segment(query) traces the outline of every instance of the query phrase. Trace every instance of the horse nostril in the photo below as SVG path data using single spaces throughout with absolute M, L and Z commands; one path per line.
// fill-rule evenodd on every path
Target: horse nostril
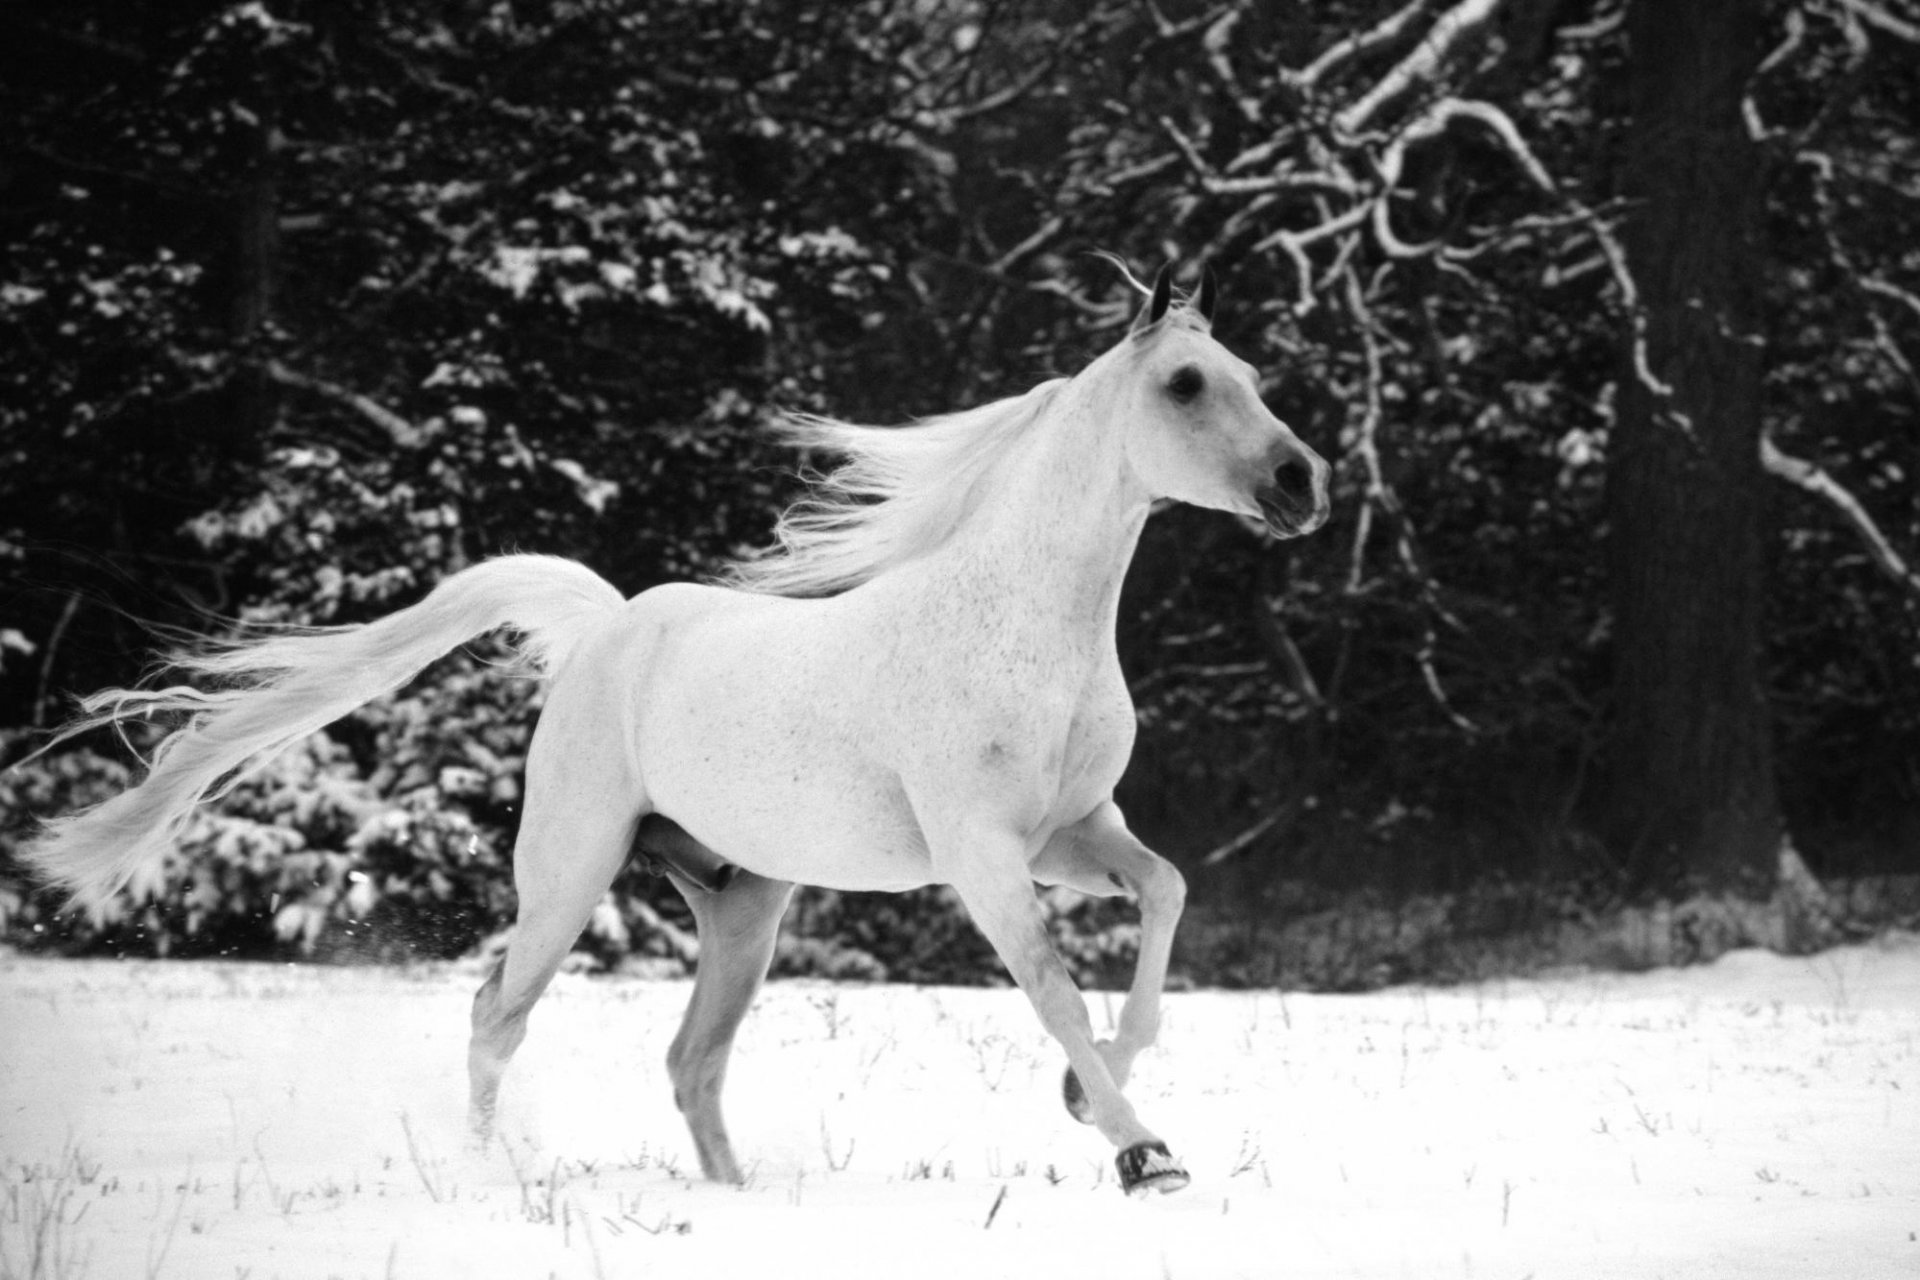
M 1313 470 L 1304 460 L 1293 459 L 1276 467 L 1274 474 L 1274 484 L 1282 496 L 1295 500 L 1307 500 L 1312 497 L 1313 485 Z

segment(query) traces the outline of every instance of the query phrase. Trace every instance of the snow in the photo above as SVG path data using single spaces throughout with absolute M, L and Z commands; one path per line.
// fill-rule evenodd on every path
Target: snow
M 686 982 L 562 978 L 538 1010 L 505 1095 L 506 1149 L 476 1157 L 463 1145 L 464 1042 L 475 973 L 0 958 L 0 1277 L 731 1277 L 1292 1277 L 1871 1277 L 1920 1275 L 1920 935 L 1900 934 L 1807 959 L 1738 951 L 1705 968 L 1364 994 L 1194 993 L 1168 997 L 1160 1047 L 1142 1059 L 1129 1093 L 1195 1175 L 1189 1190 L 1135 1202 L 1117 1191 L 1106 1144 L 1067 1117 L 1057 1097 L 1062 1057 L 1014 991 L 770 984 L 743 1030 L 728 1086 L 729 1121 L 751 1183 L 744 1189 L 701 1184 L 662 1064 L 688 990 Z M 1119 997 L 1092 994 L 1096 1025 L 1117 1014 Z

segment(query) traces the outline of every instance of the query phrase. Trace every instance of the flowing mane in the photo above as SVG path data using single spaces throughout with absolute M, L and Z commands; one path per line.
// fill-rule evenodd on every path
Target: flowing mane
M 981 482 L 1008 443 L 1045 410 L 1067 379 L 1054 379 L 1015 397 L 890 428 L 860 425 L 812 415 L 791 415 L 776 430 L 789 443 L 844 459 L 827 474 L 807 473 L 810 492 L 783 512 L 775 531 L 775 544 L 761 554 L 738 560 L 716 578 L 721 584 L 759 593 L 788 596 L 824 596 L 850 589 L 943 543 L 979 501 Z

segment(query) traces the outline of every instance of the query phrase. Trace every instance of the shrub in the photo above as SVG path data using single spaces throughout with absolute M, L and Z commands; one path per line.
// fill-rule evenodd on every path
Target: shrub
M 38 758 L 0 774 L 0 907 L 13 940 L 79 952 L 392 959 L 461 955 L 509 917 L 512 903 L 509 852 L 519 809 L 519 774 L 533 711 L 525 682 L 470 656 L 453 658 L 403 695 L 380 700 L 260 765 L 216 801 L 196 811 L 150 883 L 122 892 L 94 919 L 61 913 L 55 896 L 31 888 L 16 852 L 33 831 L 33 818 L 95 803 L 131 782 L 130 770 L 87 746 Z

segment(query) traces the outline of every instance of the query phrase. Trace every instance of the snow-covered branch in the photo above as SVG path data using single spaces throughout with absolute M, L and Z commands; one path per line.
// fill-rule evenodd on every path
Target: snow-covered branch
M 1920 45 L 1920 17 L 1909 17 L 1897 15 L 1891 11 L 1888 5 L 1874 3 L 1869 0 L 1835 0 L 1841 7 L 1860 21 L 1898 38 Z
M 1384 418 L 1385 369 L 1370 310 L 1358 273 L 1350 266 L 1343 272 L 1347 307 L 1358 328 L 1366 360 L 1365 407 L 1351 437 L 1350 450 L 1360 461 L 1366 477 L 1349 563 L 1347 591 L 1358 592 L 1364 579 L 1366 551 L 1376 510 L 1390 521 L 1395 554 L 1402 568 L 1418 586 L 1428 613 L 1415 659 L 1423 681 L 1438 708 L 1458 729 L 1470 734 L 1478 732 L 1477 726 L 1454 708 L 1441 681 L 1436 664 L 1438 619 L 1457 632 L 1465 629 L 1441 601 L 1438 582 L 1422 564 L 1415 548 L 1411 522 L 1384 473 L 1377 435 Z
M 1503 0 L 1463 0 L 1438 18 L 1416 48 L 1386 73 L 1366 94 L 1336 115 L 1334 122 L 1336 132 L 1351 137 L 1365 132 L 1385 107 L 1418 86 L 1437 85 L 1442 69 L 1463 43 L 1480 32 L 1500 8 Z
M 1492 103 L 1449 96 L 1437 100 L 1396 136 L 1382 156 L 1380 166 L 1382 182 L 1390 186 L 1398 182 L 1407 149 L 1411 144 L 1439 136 L 1456 119 L 1474 120 L 1485 126 L 1532 182 L 1549 195 L 1557 190 L 1555 182 L 1524 140 L 1510 116 Z
M 1550 194 L 1556 192 L 1556 184 L 1525 142 L 1511 118 L 1498 107 L 1486 102 L 1447 97 L 1437 100 L 1396 135 L 1382 155 L 1378 165 L 1381 190 L 1373 204 L 1372 219 L 1376 240 L 1391 256 L 1405 258 L 1428 256 L 1442 248 L 1440 241 L 1414 247 L 1400 240 L 1391 227 L 1389 200 L 1400 180 L 1408 147 L 1441 136 L 1455 119 L 1475 120 L 1485 126 L 1537 187 Z
M 1314 89 L 1322 81 L 1350 63 L 1402 38 L 1415 22 L 1429 7 L 1429 0 L 1413 0 L 1368 30 L 1356 33 L 1332 45 L 1302 71 L 1289 76 L 1290 83 L 1301 89 Z
M 335 383 L 295 371 L 276 359 L 264 364 L 264 371 L 271 380 L 281 385 L 309 392 L 347 408 L 382 430 L 398 447 L 409 447 L 419 439 L 421 433 L 412 423 L 364 395 Z
M 1260 101 L 1244 89 L 1233 66 L 1230 51 L 1232 34 L 1241 17 L 1241 10 L 1229 9 L 1204 29 L 1202 44 L 1210 68 L 1243 118 L 1250 123 L 1258 123 L 1261 118 Z
M 1920 597 L 1920 575 L 1898 551 L 1855 496 L 1817 464 L 1785 454 L 1767 437 L 1763 436 L 1760 448 L 1762 465 L 1767 472 L 1819 498 L 1833 508 L 1858 536 L 1876 567 L 1911 593 Z

